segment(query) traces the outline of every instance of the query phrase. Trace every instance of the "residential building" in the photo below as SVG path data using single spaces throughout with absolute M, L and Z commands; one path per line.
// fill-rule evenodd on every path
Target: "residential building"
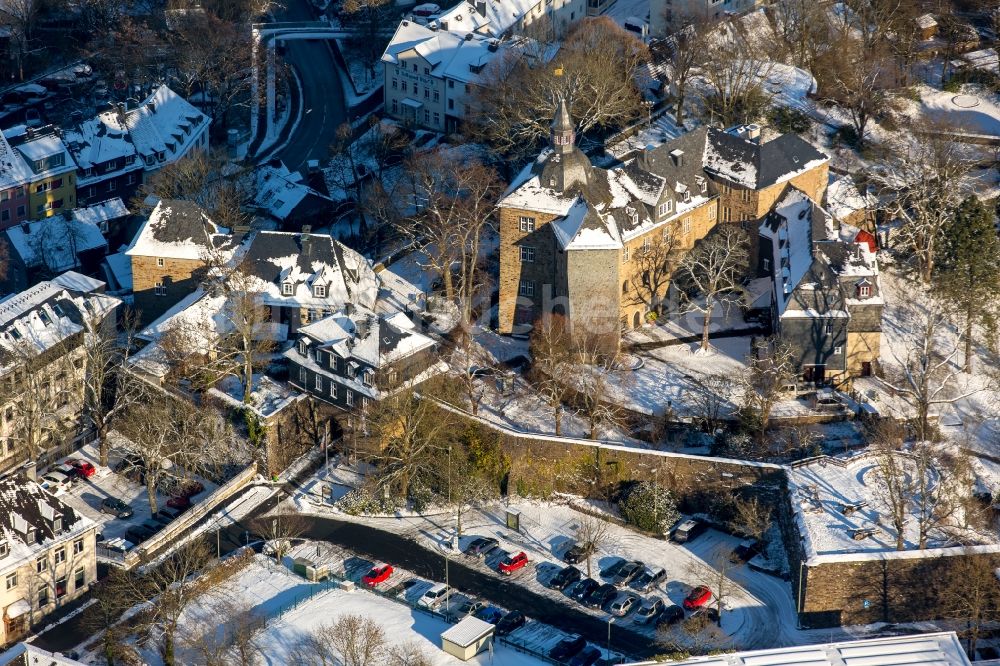
M 531 57 L 552 58 L 555 49 L 541 49 L 541 56 L 536 55 L 537 44 L 523 37 L 501 39 L 510 29 L 511 24 L 495 36 L 498 14 L 488 21 L 474 9 L 471 16 L 462 9 L 472 6 L 462 3 L 429 27 L 410 20 L 402 20 L 381 58 L 384 71 L 384 104 L 388 115 L 409 124 L 437 131 L 454 132 L 472 112 L 472 97 L 490 63 L 499 58 Z M 468 21 L 478 17 L 481 21 L 470 25 Z M 569 15 L 581 16 L 570 9 Z
M 3 622 L 0 628 L 0 644 L 6 645 L 25 638 L 31 626 L 53 611 L 83 595 L 96 580 L 96 533 L 99 525 L 86 517 L 30 479 L 11 476 L 0 480 L 0 606 L 3 610 Z M 37 662 L 22 658 L 22 664 L 57 664 L 64 663 L 54 659 Z M 8 652 L 0 656 L 0 663 L 18 664 L 17 660 L 7 661 Z M 27 649 L 20 654 L 30 654 Z
M 458 4 L 438 16 L 437 23 L 439 29 L 461 35 L 469 33 L 495 38 L 502 38 L 514 34 L 523 34 L 535 23 L 546 22 L 559 36 L 574 21 L 584 17 L 587 10 L 583 0 L 469 0 Z
M 806 194 L 791 188 L 778 202 L 760 225 L 759 273 L 771 277 L 771 318 L 773 330 L 791 347 L 801 382 L 817 385 L 846 383 L 853 377 L 872 375 L 879 358 L 881 335 L 881 320 L 884 304 L 881 291 L 874 236 L 849 224 L 839 222 Z
M 29 643 L 22 642 L 17 644 L 0 654 L 0 666 L 83 666 L 83 662 L 75 660 L 58 653 L 49 652 Z
M 0 131 L 0 230 L 29 219 L 29 187 L 34 175 L 19 153 L 10 144 L 4 134 Z
M 349 306 L 342 311 L 300 328 L 297 343 L 283 354 L 289 362 L 289 381 L 300 390 L 348 412 L 362 412 L 373 401 L 402 386 L 411 386 L 445 370 L 447 366 L 438 359 L 436 342 L 416 330 L 413 321 L 404 313 L 380 315 Z
M 180 200 L 162 200 L 157 203 L 125 252 L 130 259 L 134 305 L 143 324 L 149 324 L 186 296 L 192 293 L 201 282 L 210 263 L 227 262 L 239 241 L 227 229 L 216 225 L 195 202 Z
M 8 291 L 20 291 L 41 280 L 50 278 L 68 270 L 76 270 L 94 275 L 107 252 L 108 246 L 104 235 L 108 227 L 109 216 L 121 217 L 128 214 L 120 198 L 92 207 L 64 211 L 61 215 L 11 227 L 4 232 L 4 239 L 8 247 L 8 270 L 4 284 Z
M 144 166 L 128 132 L 108 126 L 99 117 L 82 122 L 78 122 L 64 132 L 63 139 L 77 165 L 77 201 L 80 207 L 114 198 L 129 201 L 142 182 Z
M 130 109 L 122 104 L 100 114 L 99 119 L 110 131 L 128 135 L 146 173 L 154 172 L 197 150 L 208 149 L 210 119 L 205 115 L 165 85 L 161 85 L 139 105 Z
M 0 471 L 10 469 L 29 459 L 44 464 L 68 447 L 86 430 L 82 422 L 84 377 L 86 356 L 83 340 L 86 331 L 107 327 L 114 328 L 114 313 L 121 300 L 103 293 L 104 283 L 74 272 L 69 271 L 48 281 L 41 282 L 0 302 L 0 449 Z
M 649 10 L 650 34 L 655 37 L 663 37 L 682 28 L 696 20 L 706 20 L 717 21 L 733 15 L 743 14 L 754 9 L 763 3 L 759 0 L 651 0 Z M 588 0 L 588 2 L 600 2 L 603 0 Z
M 14 137 L 8 136 L 10 143 L 20 155 L 31 172 L 28 190 L 28 218 L 39 219 L 51 216 L 64 210 L 76 207 L 76 164 L 55 128 L 49 126 L 40 129 L 26 128 L 24 133 Z
M 379 291 L 379 281 L 369 261 L 360 254 L 325 234 L 313 234 L 307 229 L 302 233 L 260 231 L 250 237 L 238 260 L 251 279 L 247 288 L 260 295 L 271 311 L 270 321 L 287 325 L 289 334 L 294 335 L 300 327 L 327 317 L 351 304 L 354 308 L 374 310 Z
M 688 251 L 718 223 L 741 223 L 755 239 L 757 224 L 784 191 L 793 186 L 821 199 L 826 186 L 828 157 L 792 134 L 762 144 L 743 127 L 727 132 L 703 127 L 658 147 L 646 149 L 626 158 L 621 166 L 608 169 L 595 168 L 575 144 L 574 126 L 563 101 L 551 128 L 550 147 L 520 173 L 500 202 L 500 258 L 498 327 L 502 334 L 523 330 L 544 313 L 564 313 L 574 324 L 585 319 L 588 330 L 616 336 L 621 328 L 640 326 L 652 312 L 662 312 L 670 282 L 662 276 L 666 254 Z
M 300 231 L 304 226 L 311 225 L 314 220 L 331 218 L 334 211 L 333 201 L 327 196 L 309 186 L 299 172 L 292 172 L 277 158 L 259 167 L 255 171 L 254 204 L 259 214 L 269 216 L 281 225 L 282 229 Z

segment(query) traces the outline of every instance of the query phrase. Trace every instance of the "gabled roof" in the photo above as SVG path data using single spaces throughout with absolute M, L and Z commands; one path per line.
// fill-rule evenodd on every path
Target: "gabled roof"
M 162 153 L 165 159 L 145 165 L 149 168 L 158 168 L 164 164 L 172 162 L 185 155 L 193 145 L 203 126 L 211 120 L 165 85 L 161 85 L 137 107 L 123 112 L 117 109 L 104 112 L 100 116 L 100 121 L 115 131 L 128 132 L 138 153 L 147 159 Z
M 33 172 L 19 152 L 12 147 L 2 132 L 0 132 L 0 190 L 4 190 L 29 183 L 34 177 Z
M 829 157 L 795 134 L 789 133 L 764 143 L 758 143 L 726 131 L 708 128 L 703 158 L 705 170 L 738 185 L 753 189 L 761 189 L 790 179 L 829 160 Z
M 342 358 L 359 360 L 372 367 L 379 368 L 397 361 L 412 354 L 435 345 L 434 340 L 416 331 L 411 320 L 402 312 L 381 317 L 367 312 L 354 310 L 353 314 L 349 315 L 342 311 L 299 329 L 301 334 L 319 344 L 322 348 L 332 350 Z
M 80 266 L 79 254 L 107 247 L 107 243 L 97 224 L 74 217 L 67 218 L 61 214 L 44 220 L 26 223 L 8 228 L 5 233 L 13 249 L 27 268 L 45 267 L 52 272 L 61 272 Z
M 64 140 L 80 169 L 86 169 L 118 159 L 137 156 L 137 151 L 126 131 L 108 126 L 97 117 L 80 123 L 64 132 Z M 141 169 L 141 164 L 128 165 L 132 169 Z
M 216 225 L 202 208 L 193 202 L 184 200 L 160 200 L 139 230 L 125 254 L 132 256 L 144 256 L 196 260 L 206 260 L 211 250 L 229 254 L 235 249 L 236 242 L 226 228 Z

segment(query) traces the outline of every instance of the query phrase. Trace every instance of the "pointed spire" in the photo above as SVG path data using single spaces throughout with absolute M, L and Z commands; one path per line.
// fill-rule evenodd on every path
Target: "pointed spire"
M 551 126 L 554 131 L 573 131 L 574 127 L 570 115 L 567 102 L 565 96 L 560 96 L 558 102 L 555 116 Z
M 574 126 L 571 119 L 567 102 L 565 96 L 560 96 L 557 102 L 556 112 L 551 125 L 550 134 L 550 143 L 553 150 L 557 153 L 566 154 L 572 152 L 574 148 L 575 138 Z

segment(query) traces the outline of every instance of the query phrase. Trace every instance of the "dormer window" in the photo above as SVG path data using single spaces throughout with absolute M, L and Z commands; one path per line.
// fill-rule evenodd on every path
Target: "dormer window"
M 38 310 L 38 316 L 40 320 L 44 326 L 48 326 L 51 324 L 51 320 L 47 313 L 43 310 Z
M 661 217 L 668 215 L 672 210 L 672 200 L 667 200 L 658 205 L 658 216 Z
M 282 285 L 282 295 L 289 296 L 293 295 L 293 286 L 291 282 L 284 282 Z
M 9 543 L 5 540 L 0 542 L 0 558 L 4 558 L 9 554 L 10 550 Z
M 871 295 L 871 288 L 870 284 L 866 283 L 862 283 L 857 286 L 857 297 L 860 299 L 868 299 Z
M 363 373 L 363 383 L 368 386 L 372 386 L 374 379 L 374 372 L 370 370 Z
M 326 298 L 326 286 L 317 284 L 313 286 L 313 293 L 314 297 L 319 298 Z
M 308 346 L 305 340 L 299 340 L 299 353 L 303 356 L 307 356 Z

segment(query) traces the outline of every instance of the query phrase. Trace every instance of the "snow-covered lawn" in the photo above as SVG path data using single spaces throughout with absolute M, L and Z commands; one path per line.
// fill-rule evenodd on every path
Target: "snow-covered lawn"
M 961 132 L 996 136 L 1000 136 L 1000 106 L 986 96 L 976 94 L 971 91 L 956 93 L 936 90 L 922 85 L 919 89 L 921 100 L 919 110 L 921 114 L 936 121 L 946 123 Z

